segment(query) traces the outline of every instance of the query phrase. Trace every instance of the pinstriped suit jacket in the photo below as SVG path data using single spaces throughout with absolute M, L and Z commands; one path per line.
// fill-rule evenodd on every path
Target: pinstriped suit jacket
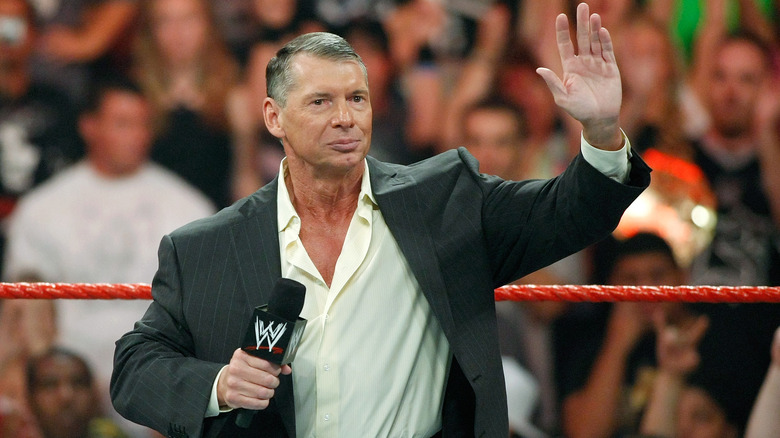
M 443 435 L 506 437 L 508 427 L 503 378 L 497 338 L 493 290 L 597 241 L 613 230 L 627 205 L 649 184 L 649 168 L 635 155 L 629 182 L 621 185 L 597 172 L 579 155 L 562 175 L 549 181 L 508 182 L 478 174 L 478 162 L 464 149 L 453 150 L 412 166 L 391 165 L 368 158 L 372 188 L 382 213 L 449 340 L 453 356 L 443 411 Z M 152 286 L 154 301 L 136 327 L 117 342 L 111 390 L 115 408 L 129 419 L 175 437 L 240 436 L 232 425 L 234 413 L 203 420 L 215 375 L 241 344 L 253 308 L 264 303 L 281 271 L 276 215 L 277 179 L 248 197 L 211 217 L 190 224 L 164 237 L 159 250 L 160 265 Z M 284 375 L 269 408 L 256 414 L 251 429 L 255 436 L 295 436 L 291 377 Z

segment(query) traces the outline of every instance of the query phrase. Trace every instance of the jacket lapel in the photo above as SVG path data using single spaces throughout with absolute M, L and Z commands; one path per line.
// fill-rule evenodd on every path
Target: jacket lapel
M 426 200 L 421 197 L 419 191 L 413 190 L 415 181 L 411 175 L 400 174 L 393 168 L 368 156 L 371 186 L 386 223 L 410 266 L 423 292 L 448 339 L 453 340 L 453 321 L 449 302 L 431 232 L 425 219 Z

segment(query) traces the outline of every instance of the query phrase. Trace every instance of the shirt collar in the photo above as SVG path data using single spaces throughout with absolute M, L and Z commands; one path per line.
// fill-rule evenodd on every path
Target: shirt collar
M 293 224 L 300 224 L 300 219 L 291 201 L 288 190 L 285 183 L 285 178 L 288 172 L 287 158 L 286 157 L 281 160 L 280 167 L 277 194 L 277 217 L 278 231 L 282 232 Z M 373 208 L 377 206 L 371 187 L 369 172 L 369 168 L 364 158 L 364 172 L 361 183 L 361 187 L 358 199 L 358 208 L 362 205 L 369 206 Z

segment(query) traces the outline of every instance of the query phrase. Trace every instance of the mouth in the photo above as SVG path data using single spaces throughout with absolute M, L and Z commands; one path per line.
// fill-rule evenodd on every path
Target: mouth
M 356 139 L 341 139 L 329 143 L 332 149 L 342 152 L 348 152 L 357 149 L 361 142 Z

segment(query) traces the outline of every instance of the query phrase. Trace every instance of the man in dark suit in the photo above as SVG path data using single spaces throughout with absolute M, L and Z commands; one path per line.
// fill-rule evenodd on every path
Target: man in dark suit
M 560 177 L 547 181 L 512 182 L 479 173 L 477 161 L 464 149 L 454 150 L 409 167 L 382 163 L 366 157 L 371 137 L 371 110 L 365 67 L 349 45 L 336 35 L 321 33 L 300 36 L 281 49 L 267 67 L 268 98 L 263 102 L 266 127 L 282 142 L 286 154 L 278 179 L 217 215 L 191 224 L 164 237 L 159 250 L 160 265 L 152 286 L 154 301 L 135 329 L 118 340 L 111 394 L 117 410 L 128 418 L 174 436 L 406 436 L 508 436 L 507 409 L 496 331 L 493 289 L 580 249 L 610 233 L 623 211 L 649 182 L 649 169 L 633 154 L 617 123 L 622 91 L 609 35 L 583 3 L 577 13 L 579 56 L 575 54 L 564 15 L 556 23 L 564 73 L 563 81 L 548 69 L 539 69 L 561 106 L 583 123 L 583 151 Z M 307 289 L 302 316 L 309 321 L 292 366 L 278 366 L 247 354 L 239 348 L 253 307 L 267 303 L 270 289 L 280 276 L 299 280 Z M 256 410 L 251 427 L 242 431 L 233 424 L 238 408 Z

